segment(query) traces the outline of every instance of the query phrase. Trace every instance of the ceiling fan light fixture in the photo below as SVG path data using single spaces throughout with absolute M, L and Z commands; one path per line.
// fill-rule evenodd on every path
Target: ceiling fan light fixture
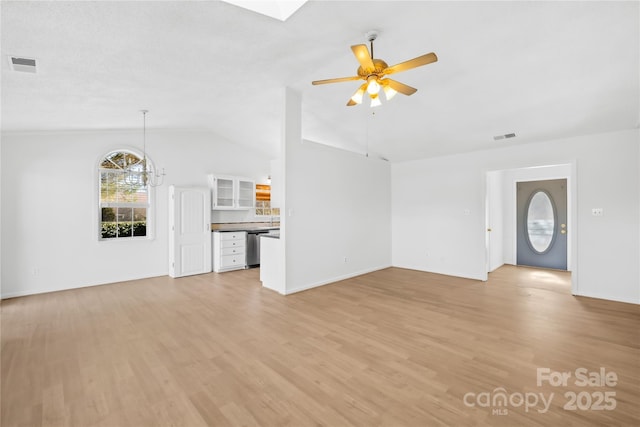
M 357 104 L 361 104 L 363 100 L 363 98 L 365 91 L 365 86 L 367 85 L 363 85 L 352 95 L 351 100 Z
M 370 95 L 371 99 L 371 102 L 370 107 L 376 107 L 382 105 L 381 101 L 378 95 L 376 94 L 372 94 Z
M 389 86 L 388 85 L 384 85 L 383 88 L 387 101 L 391 100 L 398 92 Z
M 377 80 L 377 76 L 372 75 L 367 78 L 367 83 L 368 81 L 367 88 L 367 92 L 371 95 L 376 95 L 378 94 L 380 89 L 380 85 Z

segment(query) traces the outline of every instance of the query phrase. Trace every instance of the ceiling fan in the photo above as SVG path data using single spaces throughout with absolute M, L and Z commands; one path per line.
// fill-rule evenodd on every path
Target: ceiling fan
M 399 92 L 408 96 L 414 94 L 417 89 L 386 77 L 388 75 L 426 65 L 437 61 L 437 55 L 432 52 L 389 67 L 387 63 L 380 59 L 374 59 L 373 42 L 378 36 L 378 31 L 373 30 L 364 34 L 370 43 L 370 53 L 365 44 L 350 46 L 360 65 L 356 76 L 313 81 L 312 85 L 317 85 L 364 79 L 365 81 L 352 96 L 346 105 L 351 107 L 362 103 L 365 92 L 370 95 L 372 108 L 381 104 L 379 93 L 382 88 L 388 101 Z

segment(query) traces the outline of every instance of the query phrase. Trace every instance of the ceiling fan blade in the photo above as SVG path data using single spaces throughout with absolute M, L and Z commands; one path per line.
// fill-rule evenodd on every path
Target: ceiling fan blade
M 350 46 L 353 52 L 361 66 L 363 70 L 373 71 L 375 68 L 373 61 L 369 53 L 367 46 L 363 44 L 356 45 Z
M 390 87 L 398 92 L 408 96 L 414 94 L 417 90 L 417 89 L 397 81 L 390 79 L 386 79 L 382 80 L 382 82 L 389 85 Z
M 362 78 L 363 77 L 357 76 L 352 76 L 354 77 L 349 77 L 337 78 L 321 80 L 313 81 L 312 83 L 313 85 L 317 85 L 342 82 L 358 80 Z
M 404 71 L 435 62 L 438 60 L 436 54 L 432 52 L 401 63 L 395 65 L 387 68 L 383 72 L 383 74 L 390 74 L 398 72 Z
M 352 106 L 359 105 L 351 99 L 350 99 L 348 103 L 345 105 L 350 106 Z

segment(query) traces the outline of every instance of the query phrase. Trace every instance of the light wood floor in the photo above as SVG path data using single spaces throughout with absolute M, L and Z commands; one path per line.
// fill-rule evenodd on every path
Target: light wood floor
M 1 426 L 291 426 L 580 425 L 638 425 L 640 421 L 640 306 L 570 296 L 568 273 L 505 266 L 492 274 L 486 283 L 393 268 L 285 297 L 259 287 L 257 269 L 176 279 L 163 277 L 12 299 L 2 301 Z M 602 367 L 618 375 L 616 387 L 577 387 L 573 375 L 567 387 L 536 386 L 536 368 L 575 372 L 581 366 L 595 372 Z M 570 392 L 615 392 L 615 410 L 564 410 Z M 501 387 L 514 403 L 501 407 L 469 407 L 463 402 L 478 403 L 478 396 Z M 527 412 L 517 396 L 554 395 L 546 414 L 541 403 Z M 493 414 L 492 409 L 507 410 L 508 415 Z

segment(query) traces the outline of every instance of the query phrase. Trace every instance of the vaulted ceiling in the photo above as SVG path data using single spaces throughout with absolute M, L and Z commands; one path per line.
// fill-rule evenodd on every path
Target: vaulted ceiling
M 303 135 L 305 139 L 362 152 L 369 152 L 397 161 L 535 142 L 555 138 L 639 127 L 640 30 L 638 2 L 553 2 L 309 1 L 284 22 L 220 1 L 117 2 L 51 2 L 2 2 L 2 131 L 140 129 L 142 108 L 149 109 L 147 128 L 211 131 L 234 142 L 277 156 L 280 142 L 283 89 L 287 85 L 301 92 L 303 100 Z M 366 42 L 364 33 L 375 28 L 381 32 L 375 43 L 375 55 L 391 65 L 433 51 L 440 61 L 396 75 L 396 79 L 419 89 L 410 98 L 401 95 L 373 110 L 368 105 L 344 106 L 359 85 L 358 81 L 312 87 L 311 80 L 356 75 L 357 63 L 349 46 Z M 37 73 L 21 73 L 10 69 L 7 54 L 37 59 Z M 517 138 L 495 141 L 494 136 L 514 132 Z

